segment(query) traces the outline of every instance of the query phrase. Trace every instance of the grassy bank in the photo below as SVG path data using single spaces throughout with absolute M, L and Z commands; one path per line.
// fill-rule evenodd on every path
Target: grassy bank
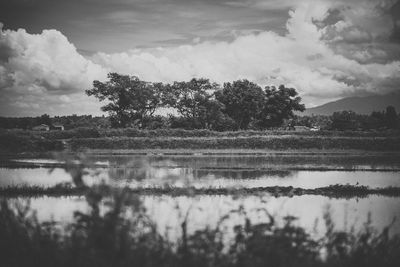
M 125 129 L 103 129 L 82 128 L 66 131 L 35 132 L 31 131 L 15 130 L 0 131 L 0 153 L 42 152 L 51 151 L 59 151 L 65 149 L 79 150 L 88 149 L 109 149 L 116 150 L 121 149 L 125 150 L 132 149 L 138 150 L 153 149 L 169 149 L 173 150 L 184 149 L 188 150 L 211 149 L 223 150 L 230 149 L 245 149 L 252 150 L 256 149 L 273 150 L 356 150 L 383 151 L 400 151 L 400 136 L 398 132 L 389 131 L 385 132 L 304 132 L 282 131 L 252 131 L 218 132 L 203 130 L 195 130 L 191 131 L 177 129 L 149 130 Z
M 296 136 L 271 136 L 269 137 L 257 137 L 219 138 L 146 138 L 90 138 L 72 139 L 69 144 L 73 150 L 86 149 L 263 149 L 276 150 L 299 149 L 335 149 L 342 150 L 346 149 L 365 150 L 388 151 L 396 151 L 400 150 L 400 138 L 392 137 L 382 138 L 360 137 L 334 137 L 312 136 L 308 137 Z

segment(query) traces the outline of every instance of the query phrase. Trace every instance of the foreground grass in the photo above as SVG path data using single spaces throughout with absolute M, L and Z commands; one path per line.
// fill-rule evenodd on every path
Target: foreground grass
M 182 188 L 178 187 L 143 187 L 126 189 L 128 193 L 139 195 L 162 195 L 183 196 L 206 195 L 245 195 L 270 194 L 276 197 L 288 196 L 315 195 L 325 196 L 333 198 L 354 198 L 352 197 L 362 198 L 374 195 L 396 197 L 400 197 L 400 187 L 372 188 L 365 186 L 342 185 L 338 184 L 325 187 L 310 189 L 298 188 L 290 186 L 276 186 L 266 187 L 244 188 L 204 188 L 186 187 Z M 28 186 L 17 186 L 0 188 L 0 196 L 9 197 L 20 197 L 59 196 L 65 196 L 84 195 L 91 189 L 87 187 L 74 187 L 68 184 L 63 184 L 52 187 Z M 112 190 L 102 190 L 107 195 L 111 194 Z M 108 188 L 108 186 L 103 185 L 99 185 L 100 188 Z
M 53 222 L 39 222 L 34 211 L 27 206 L 20 203 L 2 201 L 0 207 L 0 253 L 2 266 L 12 267 L 49 266 L 103 267 L 110 266 L 136 266 L 147 267 L 154 266 L 183 267 L 190 266 L 197 267 L 210 266 L 234 267 L 289 266 L 322 266 L 368 267 L 377 266 L 396 267 L 400 265 L 400 235 L 389 235 L 389 227 L 380 232 L 371 227 L 371 222 L 367 221 L 364 228 L 357 232 L 353 231 L 347 232 L 336 230 L 328 210 L 324 215 L 326 232 L 323 238 L 317 238 L 294 223 L 297 218 L 286 216 L 282 225 L 278 224 L 276 219 L 268 213 L 264 221 L 254 225 L 243 210 L 234 210 L 222 217 L 215 228 L 203 228 L 190 235 L 187 230 L 190 223 L 185 217 L 180 224 L 180 232 L 176 241 L 172 241 L 167 235 L 161 235 L 157 230 L 157 223 L 149 219 L 138 197 L 124 189 L 108 192 L 98 188 L 91 188 L 86 191 L 86 200 L 91 208 L 88 213 L 75 212 L 73 223 L 66 225 Z M 228 229 L 221 226 L 235 214 L 241 219 Z M 110 195 L 107 202 L 102 202 L 104 195 Z M 107 207 L 101 208 L 102 203 L 106 203 Z

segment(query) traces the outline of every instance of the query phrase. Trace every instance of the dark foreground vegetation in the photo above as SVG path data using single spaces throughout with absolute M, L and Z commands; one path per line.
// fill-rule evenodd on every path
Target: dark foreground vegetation
M 296 217 L 286 216 L 283 224 L 277 223 L 275 218 L 266 211 L 261 211 L 267 219 L 260 223 L 252 223 L 243 209 L 234 210 L 222 218 L 215 228 L 208 227 L 189 233 L 187 229 L 191 222 L 186 216 L 181 222 L 180 231 L 175 239 L 157 232 L 157 222 L 150 220 L 137 195 L 129 193 L 125 189 L 113 190 L 111 196 L 106 197 L 101 190 L 93 188 L 86 193 L 86 200 L 91 209 L 87 213 L 75 212 L 73 223 L 65 225 L 50 221 L 46 222 L 39 222 L 33 210 L 17 201 L 2 199 L 0 209 L 0 255 L 2 265 L 8 267 L 45 266 L 94 266 L 98 267 L 107 266 L 199 266 L 252 266 L 358 266 L 400 266 L 400 235 L 389 235 L 389 227 L 380 232 L 373 229 L 369 220 L 360 231 L 343 232 L 335 229 L 329 210 L 324 215 L 326 234 L 319 238 L 296 225 Z M 225 221 L 229 220 L 231 215 L 237 215 L 241 218 L 235 225 L 228 228 L 223 227 Z
M 176 189 L 172 188 L 144 189 L 117 188 L 102 184 L 89 187 L 84 182 L 85 168 L 92 165 L 93 161 L 81 155 L 60 155 L 66 163 L 64 168 L 71 176 L 72 184 L 45 189 L 37 187 L 23 187 L 5 188 L 0 191 L 0 258 L 2 266 L 12 267 L 57 266 L 95 267 L 126 266 L 154 267 L 158 266 L 179 267 L 192 266 L 196 267 L 211 266 L 235 267 L 288 266 L 338 266 L 359 267 L 380 266 L 397 267 L 400 263 L 400 235 L 391 233 L 389 225 L 381 231 L 374 229 L 369 218 L 362 229 L 345 231 L 336 229 L 328 208 L 324 214 L 326 232 L 316 234 L 296 225 L 296 217 L 286 216 L 282 222 L 264 209 L 257 210 L 264 220 L 254 223 L 245 209 L 241 207 L 222 216 L 217 224 L 192 231 L 188 230 L 193 222 L 187 212 L 182 216 L 174 236 L 161 232 L 157 221 L 151 220 L 141 200 L 141 194 L 158 194 L 192 195 L 198 193 L 236 194 L 228 189 L 219 189 L 215 192 L 205 190 L 196 192 L 194 188 Z M 29 202 L 22 200 L 27 196 L 39 196 L 41 194 L 56 195 L 83 195 L 89 208 L 87 212 L 75 211 L 72 222 L 39 221 L 34 210 L 29 207 Z M 268 187 L 266 191 L 276 195 L 317 194 L 325 194 L 332 197 L 362 197 L 371 194 L 399 195 L 399 188 L 371 189 L 364 187 L 338 186 L 307 190 L 289 187 Z M 255 195 L 262 192 L 252 188 L 248 193 Z M 238 190 L 237 195 L 247 194 L 245 190 Z M 140 179 L 139 175 L 131 179 Z

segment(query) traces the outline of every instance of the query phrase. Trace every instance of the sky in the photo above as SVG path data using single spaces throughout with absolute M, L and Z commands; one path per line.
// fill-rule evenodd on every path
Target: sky
M 52 115 L 85 114 L 101 115 L 100 104 L 94 97 L 85 96 L 85 90 L 91 88 L 93 80 L 105 81 L 109 72 L 134 75 L 146 81 L 157 82 L 185 81 L 195 77 L 204 77 L 221 84 L 238 79 L 248 79 L 263 86 L 282 84 L 296 88 L 308 108 L 344 97 L 400 92 L 400 4 L 393 0 L 171 0 L 0 0 L 0 116 L 36 116 L 46 113 Z

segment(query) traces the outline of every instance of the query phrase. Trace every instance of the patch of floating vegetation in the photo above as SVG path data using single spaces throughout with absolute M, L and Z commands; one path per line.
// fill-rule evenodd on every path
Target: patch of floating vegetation
M 343 185 L 338 184 L 314 189 L 307 189 L 289 186 L 276 186 L 266 187 L 244 188 L 205 188 L 185 187 L 185 188 L 166 186 L 167 187 L 149 187 L 127 188 L 125 189 L 132 193 L 142 195 L 163 195 L 184 196 L 207 195 L 246 195 L 269 194 L 275 197 L 286 197 L 306 195 L 319 195 L 334 198 L 365 198 L 371 195 L 376 195 L 394 197 L 400 197 L 400 187 L 371 188 L 366 186 Z M 75 187 L 70 184 L 60 184 L 53 187 L 27 186 L 11 186 L 0 189 L 0 196 L 8 197 L 31 196 L 61 196 L 84 195 L 89 191 L 89 187 Z M 108 185 L 97 185 L 103 192 L 112 191 Z

